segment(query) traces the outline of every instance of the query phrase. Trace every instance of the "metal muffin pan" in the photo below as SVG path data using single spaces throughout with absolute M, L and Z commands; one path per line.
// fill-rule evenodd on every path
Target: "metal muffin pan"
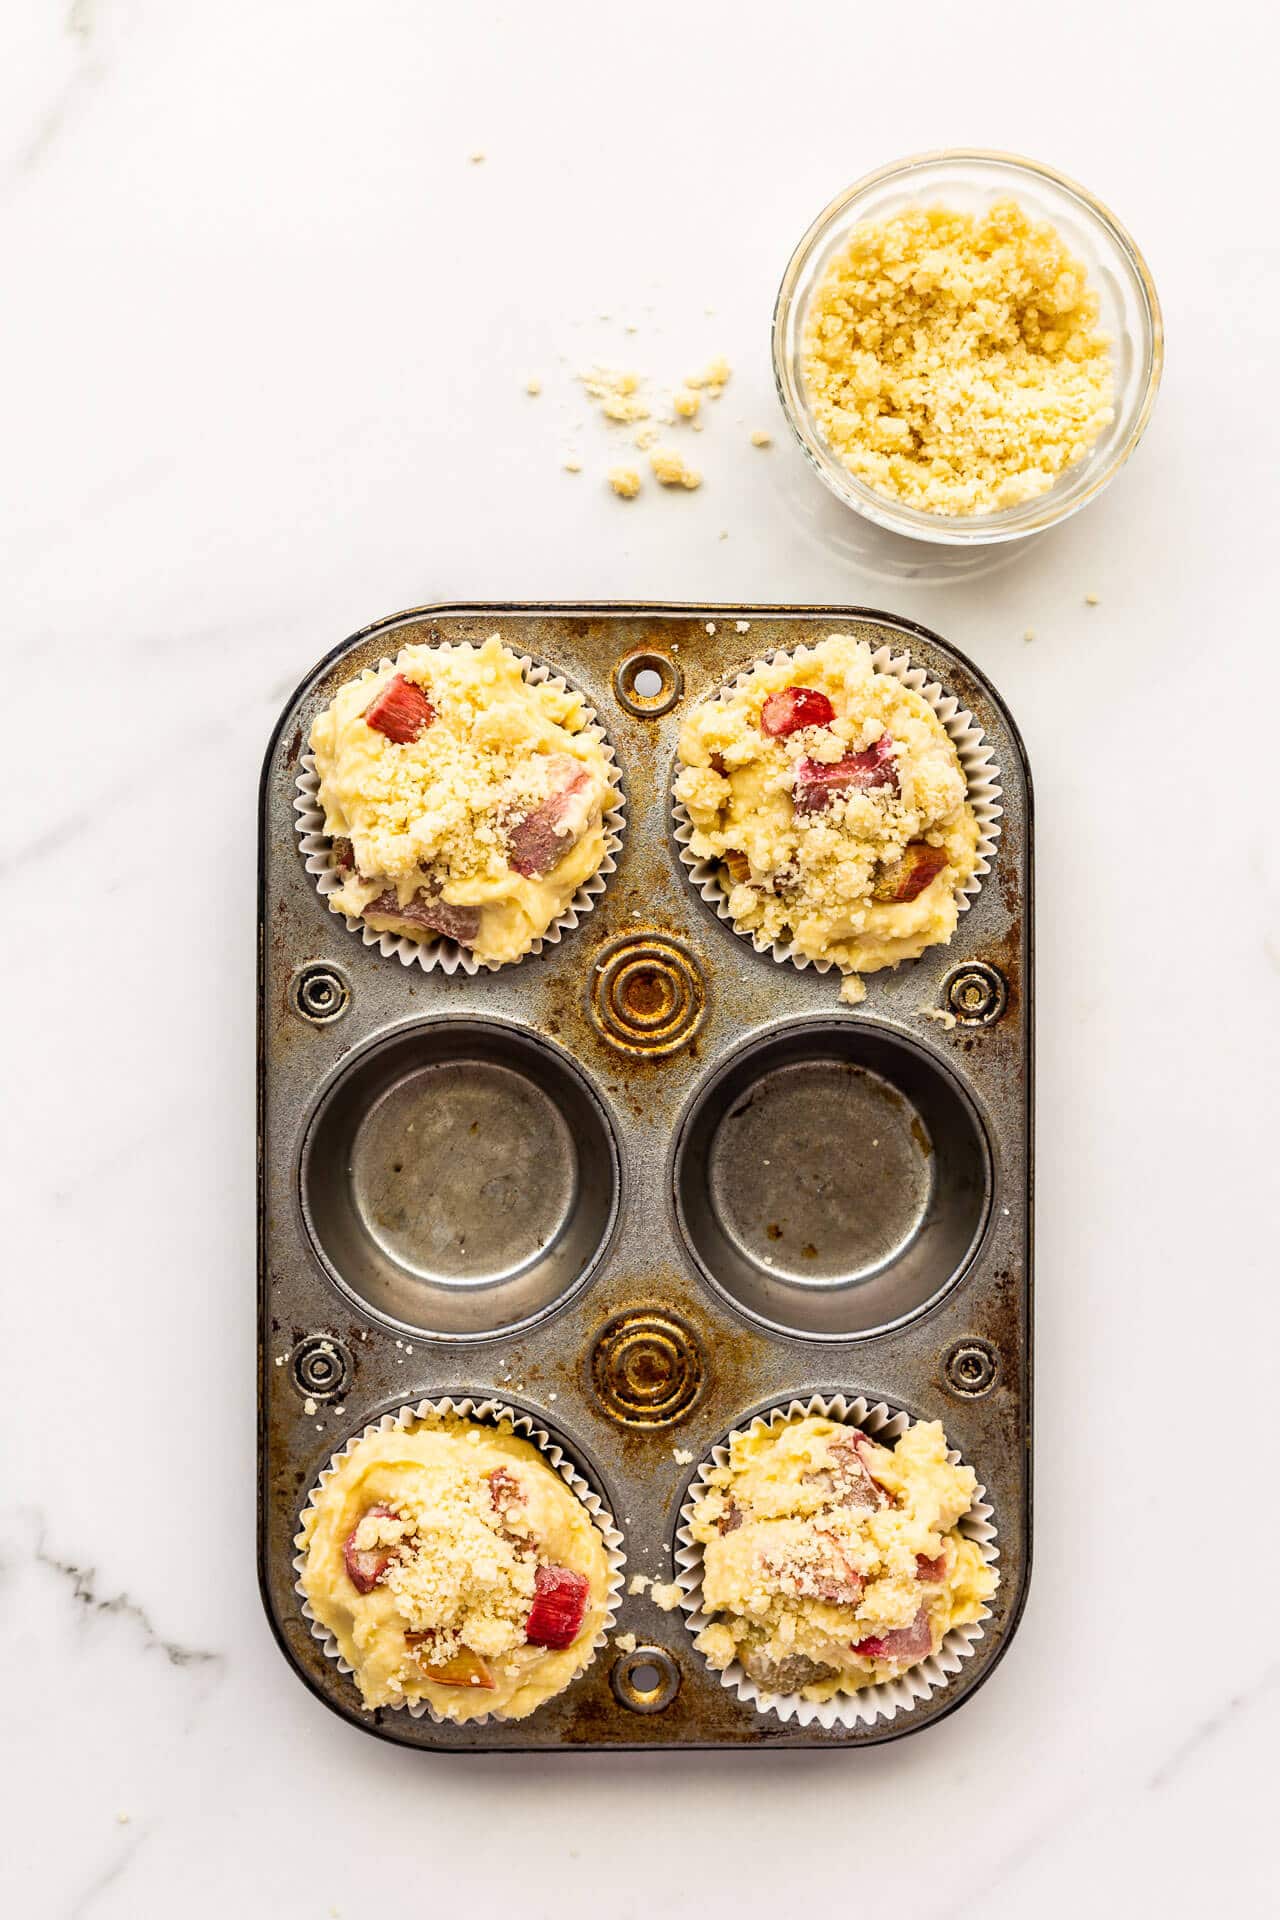
M 927 1726 L 967 1700 L 1003 1654 L 1025 1603 L 1031 1555 L 1032 807 L 1029 771 L 1015 724 L 990 684 L 963 655 L 917 624 L 865 608 L 612 605 L 426 607 L 379 622 L 342 643 L 307 677 L 281 716 L 264 761 L 260 799 L 258 1130 L 259 1156 L 259 1574 L 266 1612 L 286 1657 L 315 1694 L 353 1725 L 405 1745 L 443 1750 L 872 1745 Z M 303 1619 L 292 1562 L 301 1505 L 329 1456 L 372 1420 L 420 1398 L 493 1396 L 526 1411 L 559 1442 L 600 1494 L 623 1534 L 628 1570 L 668 1581 L 679 1511 L 698 1460 L 764 1406 L 840 1390 L 938 1420 L 984 1482 L 998 1532 L 1000 1585 L 974 1657 L 924 1703 L 870 1727 L 803 1728 L 743 1704 L 704 1667 L 678 1614 L 627 1595 L 614 1630 L 637 1635 L 635 1653 L 608 1646 L 566 1691 L 523 1721 L 454 1727 L 386 1708 L 369 1714 Z M 994 748 L 1005 808 L 992 869 L 949 945 L 869 979 L 864 1003 L 840 1005 L 837 975 L 778 963 L 714 915 L 678 861 L 668 797 L 683 712 L 756 657 L 840 631 L 903 650 L 972 712 Z M 343 682 L 410 642 L 481 640 L 492 632 L 582 689 L 615 747 L 629 804 L 619 867 L 592 913 L 540 956 L 472 977 L 404 966 L 361 943 L 324 904 L 299 852 L 292 801 L 309 724 Z

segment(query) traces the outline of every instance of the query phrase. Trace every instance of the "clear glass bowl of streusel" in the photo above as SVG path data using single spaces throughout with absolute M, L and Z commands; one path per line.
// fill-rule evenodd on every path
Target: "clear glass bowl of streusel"
M 1150 418 L 1163 366 L 1163 327 L 1150 270 L 1123 225 L 1084 189 L 1048 168 L 1013 155 L 977 150 L 949 150 L 913 156 L 868 175 L 828 204 L 795 248 L 776 299 L 772 338 L 775 381 L 786 417 L 806 457 L 835 496 L 874 524 L 917 540 L 972 547 L 1024 538 L 1069 517 L 1097 495 L 1134 450 Z

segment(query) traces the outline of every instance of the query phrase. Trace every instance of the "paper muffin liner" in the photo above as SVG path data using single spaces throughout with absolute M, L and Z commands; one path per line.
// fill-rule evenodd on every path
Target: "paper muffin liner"
M 983 1623 L 991 1614 L 985 1606 L 978 1620 L 949 1630 L 938 1651 L 897 1677 L 820 1702 L 804 1699 L 799 1693 L 775 1694 L 756 1684 L 737 1660 L 717 1675 L 722 1685 L 751 1707 L 805 1727 L 848 1728 L 890 1720 L 922 1703 L 946 1685 L 984 1636 Z M 710 1468 L 728 1465 L 730 1444 L 735 1436 L 779 1428 L 795 1418 L 821 1415 L 858 1428 L 881 1443 L 899 1438 L 913 1424 L 907 1415 L 882 1403 L 836 1394 L 783 1403 L 755 1417 L 746 1427 L 733 1430 L 699 1466 L 680 1511 L 675 1558 L 676 1582 L 681 1588 L 686 1627 L 694 1637 L 717 1616 L 701 1611 L 702 1547 L 690 1533 L 694 1504 L 709 1488 L 705 1477 Z M 979 1483 L 969 1512 L 957 1523 L 959 1532 L 978 1545 L 985 1563 L 995 1565 L 999 1552 L 984 1487 Z M 951 1464 L 962 1464 L 960 1453 L 952 1448 L 947 1455 Z
M 581 1502 L 603 1539 L 610 1570 L 604 1619 L 573 1680 L 590 1666 L 614 1629 L 621 1594 L 625 1561 L 622 1535 L 600 1499 L 560 1446 L 531 1416 L 496 1398 L 444 1397 L 405 1405 L 367 1425 L 334 1453 L 311 1487 L 302 1511 L 312 1506 L 330 1477 L 360 1442 L 376 1433 L 406 1428 L 433 1415 L 452 1416 L 485 1425 L 507 1423 L 518 1436 L 532 1443 Z M 292 1563 L 297 1577 L 294 1588 L 312 1635 L 343 1675 L 350 1676 L 354 1670 L 342 1654 L 336 1637 L 315 1615 L 302 1583 L 306 1550 L 301 1529 L 293 1540 L 297 1550 Z M 414 1718 L 428 1717 L 437 1724 L 477 1726 L 509 1717 L 498 1711 L 472 1716 L 463 1723 L 452 1721 L 423 1699 L 405 1700 L 378 1710 L 407 1712 Z
M 886 644 L 872 652 L 873 669 L 893 676 L 927 700 L 955 747 L 979 829 L 974 874 L 956 896 L 959 912 L 967 911 L 989 873 L 1000 833 L 1002 787 L 992 748 L 975 717 L 922 668 L 913 666 L 908 652 L 894 654 Z M 721 862 L 695 855 L 688 846 L 695 830 L 687 809 L 672 790 L 674 835 L 680 860 L 704 901 L 741 937 L 750 939 L 757 952 L 770 954 L 775 961 L 826 973 L 838 964 L 832 958 L 814 958 L 799 951 L 793 941 L 771 940 L 760 929 L 738 928 L 728 910 L 729 891 Z M 737 692 L 756 666 L 785 658 L 801 662 L 812 648 L 772 649 L 707 698 L 722 701 Z
M 445 936 L 423 943 L 407 936 L 373 930 L 360 916 L 342 915 L 347 930 L 360 935 L 366 947 L 376 947 L 385 958 L 397 957 L 404 966 L 418 965 L 425 971 L 439 970 L 449 976 L 460 970 L 469 976 L 514 964 L 559 942 L 596 904 L 616 867 L 625 829 L 625 799 L 614 749 L 593 708 L 583 699 L 585 722 L 579 733 L 599 743 L 612 780 L 612 802 L 603 813 L 605 848 L 599 868 L 583 882 L 569 903 L 525 952 L 509 963 L 483 960 Z M 331 840 L 324 830 L 324 813 L 319 801 L 319 778 L 313 753 L 300 756 L 294 802 L 297 835 L 307 872 L 315 877 L 319 893 L 326 898 L 340 886 L 343 878 L 334 860 Z M 580 692 L 569 682 L 529 656 L 508 648 L 528 685 L 546 685 L 559 692 Z M 389 664 L 401 668 L 406 649 L 394 657 L 384 656 L 375 668 L 365 669 L 358 678 L 368 681 Z M 441 642 L 432 651 L 448 653 L 460 651 L 462 643 Z

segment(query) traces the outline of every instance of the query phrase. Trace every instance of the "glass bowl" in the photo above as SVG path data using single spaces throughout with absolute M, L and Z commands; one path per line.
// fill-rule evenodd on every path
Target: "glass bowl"
M 908 538 L 957 546 L 985 545 L 1027 537 L 1073 515 L 1102 490 L 1137 445 L 1151 415 L 1163 365 L 1163 330 L 1159 303 L 1150 273 L 1134 242 L 1113 215 L 1084 189 L 1054 171 L 1014 155 L 978 150 L 946 150 L 908 157 L 863 178 L 827 205 L 798 244 L 784 274 L 774 310 L 772 344 L 775 379 L 783 409 L 804 453 L 832 492 L 867 519 Z M 810 408 L 802 377 L 802 340 L 807 309 L 815 287 L 857 223 L 891 216 L 911 205 L 936 204 L 977 214 L 999 198 L 1013 196 L 1032 218 L 1051 221 L 1073 253 L 1087 263 L 1090 287 L 1100 296 L 1099 323 L 1111 337 L 1115 416 L 1084 456 L 1039 496 L 993 513 L 951 516 L 911 508 L 854 477 L 825 442 Z

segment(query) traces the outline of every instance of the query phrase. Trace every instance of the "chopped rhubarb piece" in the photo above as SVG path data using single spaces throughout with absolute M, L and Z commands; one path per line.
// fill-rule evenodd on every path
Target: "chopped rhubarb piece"
M 331 848 L 335 865 L 343 872 L 355 871 L 355 861 L 353 844 L 350 838 L 339 836 L 332 839 Z
M 751 868 L 747 856 L 739 850 L 729 848 L 722 856 L 723 862 L 734 884 L 742 884 L 750 880 Z
M 887 1491 L 873 1478 L 863 1451 L 864 1436 L 855 1433 L 832 1442 L 829 1450 L 833 1461 L 832 1490 L 834 1503 L 845 1507 L 874 1509 L 891 1503 Z
M 435 1684 L 493 1690 L 495 1682 L 491 1669 L 482 1658 L 468 1649 L 462 1647 L 438 1664 L 431 1662 L 430 1648 L 437 1636 L 432 1633 L 407 1632 L 405 1636 L 406 1645 L 413 1651 L 425 1678 Z
M 760 724 L 763 732 L 772 737 L 783 737 L 802 728 L 828 726 L 835 717 L 835 710 L 827 695 L 817 690 L 796 685 L 769 694 L 763 704 Z
M 828 1550 L 825 1563 L 808 1571 L 805 1581 L 799 1590 L 829 1604 L 856 1606 L 861 1598 L 865 1581 L 836 1541 L 825 1535 L 821 1535 L 824 1547 Z
M 717 751 L 713 751 L 708 758 L 712 770 L 722 777 L 726 777 L 728 772 L 727 764 L 722 754 Z
M 853 1651 L 860 1655 L 899 1662 L 916 1661 L 933 1651 L 933 1633 L 927 1608 L 922 1605 L 910 1626 L 893 1630 L 882 1636 L 872 1636 L 853 1644 Z
M 507 832 L 510 865 L 524 877 L 540 877 L 551 871 L 583 836 L 590 822 L 594 801 L 592 772 L 571 754 L 548 755 L 548 770 L 551 784 L 547 797 L 533 810 L 508 825 Z
M 730 1496 L 719 1518 L 717 1525 L 718 1532 L 723 1535 L 736 1530 L 743 1524 L 743 1515 L 741 1509 Z
M 517 1475 L 503 1466 L 492 1470 L 486 1475 L 489 1485 L 491 1503 L 495 1511 L 501 1512 L 523 1499 L 523 1488 Z
M 436 712 L 424 689 L 398 674 L 384 686 L 364 714 L 366 724 L 398 744 L 413 743 L 431 723 Z
M 773 1693 L 790 1693 L 817 1682 L 835 1677 L 835 1669 L 821 1664 L 803 1655 L 794 1655 L 775 1661 L 756 1649 L 749 1649 L 741 1655 L 743 1667 L 760 1688 Z
M 472 945 L 479 930 L 480 907 L 452 905 L 433 893 L 419 892 L 405 905 L 400 905 L 395 889 L 389 889 L 367 904 L 361 916 L 372 925 L 372 916 L 394 920 L 413 930 L 439 934 L 465 947 Z
M 383 1505 L 376 1505 L 368 1509 L 346 1540 L 343 1551 L 345 1567 L 350 1580 L 361 1594 L 368 1594 L 381 1582 L 389 1566 L 398 1556 L 397 1550 L 389 1545 L 362 1549 L 355 1545 L 356 1537 L 363 1520 L 372 1517 L 395 1519 L 399 1517 L 393 1508 Z
M 535 1574 L 535 1598 L 525 1626 L 525 1636 L 528 1643 L 559 1650 L 568 1647 L 577 1636 L 584 1618 L 590 1583 L 585 1576 L 558 1565 L 538 1565 Z
M 945 849 L 922 842 L 912 842 L 907 846 L 901 859 L 883 868 L 879 874 L 873 887 L 873 898 L 879 902 L 906 903 L 914 900 L 949 863 Z
M 921 1554 L 916 1555 L 916 1578 L 922 1582 L 933 1584 L 939 1584 L 945 1581 L 947 1574 L 947 1554 L 945 1549 L 940 1554 L 932 1558 Z
M 794 795 L 795 808 L 802 813 L 823 811 L 836 796 L 853 791 L 865 791 L 884 787 L 899 791 L 899 784 L 892 737 L 885 732 L 872 747 L 862 752 L 847 754 L 837 762 L 823 763 L 806 756 L 798 762 Z

